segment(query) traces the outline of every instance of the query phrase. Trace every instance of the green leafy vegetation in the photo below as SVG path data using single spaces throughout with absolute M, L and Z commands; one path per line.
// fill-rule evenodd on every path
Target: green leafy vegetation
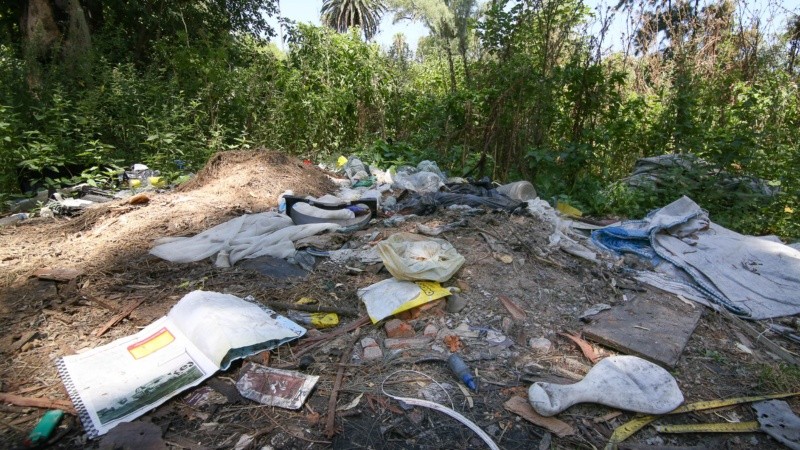
M 120 168 L 140 161 L 171 175 L 200 168 L 212 153 L 234 148 L 270 148 L 318 161 L 355 153 L 386 168 L 431 159 L 452 175 L 488 176 L 503 181 L 529 179 L 543 198 L 564 200 L 588 214 L 612 214 L 636 217 L 687 194 L 709 211 L 715 221 L 745 233 L 800 237 L 800 93 L 797 57 L 800 46 L 797 16 L 790 19 L 779 33 L 770 33 L 746 17 L 747 8 L 729 1 L 622 2 L 614 13 L 639 19 L 629 47 L 610 52 L 603 32 L 590 31 L 589 24 L 606 20 L 608 11 L 592 11 L 580 0 L 325 1 L 326 21 L 338 30 L 284 22 L 287 45 L 285 52 L 265 40 L 273 33 L 264 18 L 277 13 L 277 3 L 270 0 L 171 2 L 164 0 L 121 2 L 27 0 L 0 7 L 0 191 L 5 196 L 19 194 L 24 180 L 51 187 L 85 180 L 100 185 L 112 181 Z M 695 155 L 710 164 L 711 170 L 670 174 L 668 184 L 636 190 L 623 181 L 639 158 L 670 153 Z M 387 50 L 368 40 L 383 13 L 420 21 L 431 30 L 413 55 L 401 34 Z M 779 193 L 764 196 L 745 187 L 729 189 L 719 185 L 721 174 L 762 180 Z M 52 17 L 29 17 L 32 3 L 48 7 Z

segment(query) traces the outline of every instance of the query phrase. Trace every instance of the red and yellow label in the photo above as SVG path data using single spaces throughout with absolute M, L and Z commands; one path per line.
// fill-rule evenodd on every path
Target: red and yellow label
M 167 328 L 163 328 L 151 336 L 139 342 L 129 345 L 127 349 L 134 359 L 139 359 L 149 355 L 166 346 L 175 340 L 174 336 L 170 332 Z

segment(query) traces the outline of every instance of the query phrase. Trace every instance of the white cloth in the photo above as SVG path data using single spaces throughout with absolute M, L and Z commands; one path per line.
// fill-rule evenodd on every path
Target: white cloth
M 163 238 L 156 241 L 156 245 L 150 250 L 150 254 L 169 261 L 183 263 L 198 261 L 222 252 L 229 254 L 230 265 L 242 259 L 270 256 L 278 258 L 288 258 L 296 252 L 293 242 L 326 231 L 338 229 L 339 225 L 328 223 L 301 225 L 293 225 L 289 217 L 273 212 L 266 212 L 252 215 L 244 215 L 218 225 L 192 237 Z

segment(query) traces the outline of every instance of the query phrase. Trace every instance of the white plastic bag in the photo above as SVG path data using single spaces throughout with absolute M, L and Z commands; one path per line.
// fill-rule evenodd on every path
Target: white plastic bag
M 428 193 L 437 192 L 444 184 L 442 179 L 436 174 L 432 172 L 420 172 L 411 174 L 403 171 L 398 171 L 394 179 L 393 188 L 398 189 L 403 189 L 420 193 Z
M 449 280 L 461 267 L 466 260 L 450 243 L 442 239 L 431 238 L 409 233 L 396 233 L 377 245 L 377 249 L 386 268 L 397 280 L 429 280 L 441 282 Z

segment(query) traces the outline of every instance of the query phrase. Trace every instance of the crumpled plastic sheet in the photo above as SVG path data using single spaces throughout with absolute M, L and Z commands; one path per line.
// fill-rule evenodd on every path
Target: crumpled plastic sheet
M 469 194 L 464 194 L 440 192 L 435 192 L 422 195 L 413 195 L 403 201 L 398 203 L 395 209 L 399 210 L 412 209 L 414 214 L 422 216 L 433 214 L 440 207 L 448 207 L 454 205 L 464 205 L 472 207 L 487 207 L 493 210 L 499 210 L 514 211 L 521 207 L 523 203 L 508 198 L 498 194 L 494 197 L 485 197 Z
M 596 252 L 579 242 L 579 236 L 572 231 L 571 221 L 562 219 L 554 209 L 544 200 L 537 198 L 527 202 L 527 211 L 533 216 L 542 221 L 549 223 L 553 226 L 553 230 L 548 239 L 550 247 L 557 247 L 569 254 L 591 261 L 597 261 L 597 257 Z

